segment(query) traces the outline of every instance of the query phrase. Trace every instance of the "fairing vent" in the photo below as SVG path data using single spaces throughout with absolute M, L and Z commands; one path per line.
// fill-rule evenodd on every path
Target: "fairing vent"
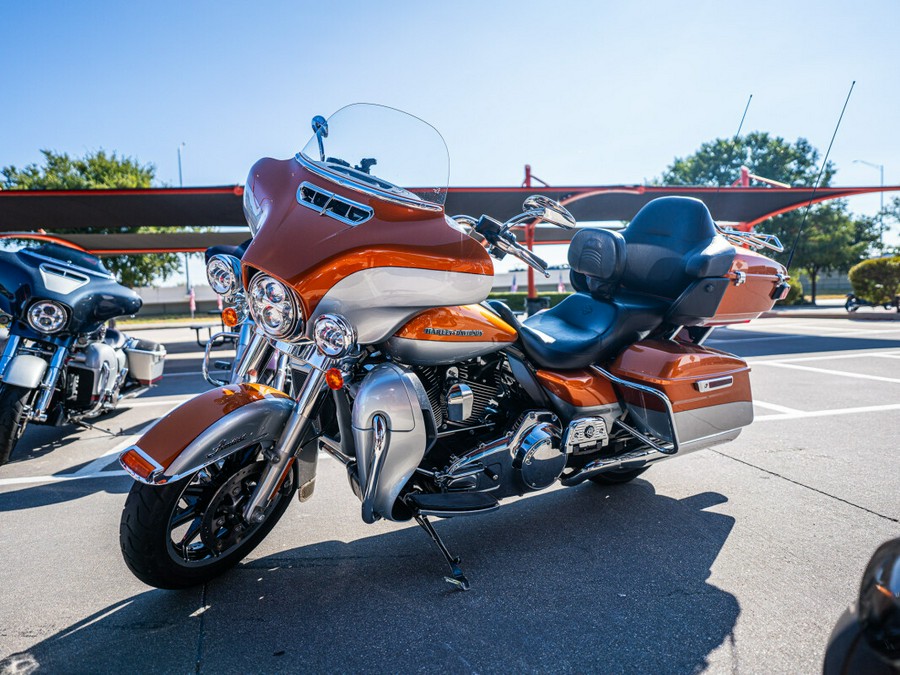
M 354 226 L 365 222 L 373 217 L 373 210 L 369 207 L 320 188 L 307 182 L 302 182 L 297 191 L 297 199 L 298 203 L 316 211 L 321 215 L 328 216 L 348 225 Z
M 61 266 L 44 263 L 39 266 L 39 271 L 41 275 L 44 286 L 51 292 L 67 295 L 89 283 L 90 279 L 85 275 L 73 271 Z

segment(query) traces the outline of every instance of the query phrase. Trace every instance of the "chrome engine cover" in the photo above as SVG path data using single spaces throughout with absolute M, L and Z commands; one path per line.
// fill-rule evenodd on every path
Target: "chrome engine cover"
M 544 489 L 553 484 L 561 474 L 566 465 L 566 456 L 562 449 L 560 428 L 551 421 L 540 421 L 538 414 L 528 413 L 534 416 L 523 424 L 524 433 L 520 434 L 518 444 L 512 448 L 514 452 L 512 466 L 524 486 L 533 491 Z
M 416 375 L 409 370 L 392 363 L 377 365 L 365 377 L 359 387 L 352 411 L 351 419 L 357 459 L 357 469 L 362 501 L 362 519 L 369 524 L 381 518 L 397 520 L 393 512 L 398 495 L 421 462 L 428 442 L 428 431 L 425 416 L 433 413 L 423 386 Z
M 567 459 L 562 446 L 562 433 L 557 416 L 546 410 L 532 410 L 524 413 L 513 426 L 510 433 L 490 443 L 484 444 L 457 460 L 444 472 L 440 473 L 439 480 L 449 491 L 491 491 L 498 498 L 544 489 L 550 486 L 558 479 L 565 467 Z

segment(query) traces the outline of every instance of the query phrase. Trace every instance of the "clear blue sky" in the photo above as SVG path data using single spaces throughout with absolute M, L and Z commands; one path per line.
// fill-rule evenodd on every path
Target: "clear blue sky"
M 803 135 L 824 153 L 851 81 L 858 81 L 831 157 L 838 167 L 836 184 L 878 184 L 878 171 L 851 161 L 857 158 L 885 166 L 885 182 L 900 184 L 900 2 L 889 0 L 866 2 L 751 2 L 575 2 L 571 1 L 337 2 L 56 2 L 0 0 L 0 130 L 0 166 L 38 161 L 41 147 L 78 155 L 101 148 L 156 165 L 159 184 L 178 184 L 177 147 L 183 142 L 184 185 L 242 184 L 250 165 L 261 156 L 289 157 L 309 139 L 309 118 L 360 100 L 396 106 L 426 119 L 443 133 L 451 153 L 451 185 L 512 185 L 520 183 L 525 162 L 550 185 L 639 183 L 659 175 L 674 157 L 691 153 L 702 141 L 735 133 L 748 95 L 754 94 L 744 130 L 765 130 L 792 140 Z M 878 197 L 851 200 L 853 210 L 873 213 Z

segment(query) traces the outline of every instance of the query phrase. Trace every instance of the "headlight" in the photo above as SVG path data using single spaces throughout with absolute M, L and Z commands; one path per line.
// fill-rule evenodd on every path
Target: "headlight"
M 240 260 L 234 256 L 226 255 L 213 255 L 207 263 L 207 278 L 213 291 L 229 300 L 240 288 L 241 271 Z
M 295 293 L 281 282 L 265 274 L 257 274 L 250 282 L 248 290 L 248 302 L 251 313 L 255 321 L 269 336 L 281 340 L 289 339 L 302 330 L 301 314 Z
M 35 330 L 42 333 L 49 334 L 59 331 L 66 323 L 68 316 L 66 311 L 63 306 L 57 303 L 49 301 L 41 301 L 32 305 L 28 311 L 27 318 L 29 325 Z
M 316 320 L 313 333 L 315 342 L 320 352 L 327 357 L 337 358 L 346 355 L 354 346 L 356 342 L 356 333 L 353 327 L 341 316 L 330 314 L 323 314 Z

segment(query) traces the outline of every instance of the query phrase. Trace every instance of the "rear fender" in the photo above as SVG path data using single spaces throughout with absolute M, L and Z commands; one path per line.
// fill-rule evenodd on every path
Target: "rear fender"
M 161 419 L 132 446 L 126 449 L 120 456 L 119 461 L 129 474 L 142 483 L 161 485 L 177 480 L 252 444 L 260 443 L 264 448 L 272 445 L 279 439 L 295 402 L 281 391 L 261 384 L 247 383 L 215 388 L 186 402 Z

